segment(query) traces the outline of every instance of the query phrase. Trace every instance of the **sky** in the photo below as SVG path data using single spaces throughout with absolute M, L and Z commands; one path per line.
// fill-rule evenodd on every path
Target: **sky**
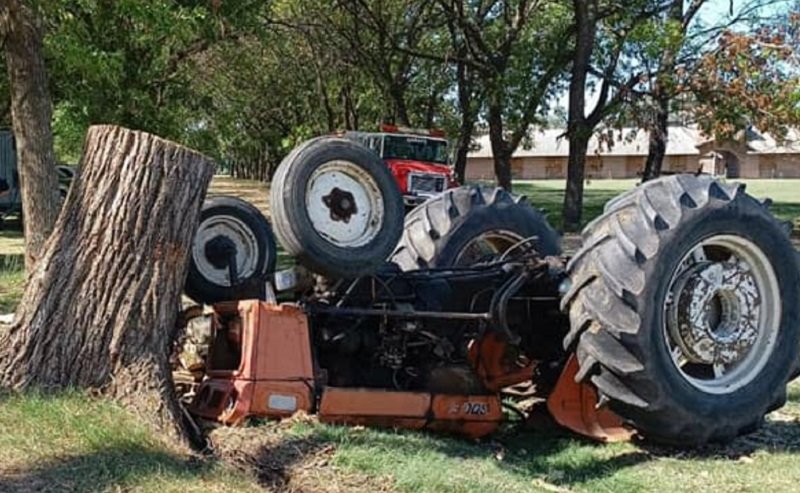
M 760 15 L 767 17 L 778 15 L 789 10 L 796 0 L 708 0 L 701 8 L 697 16 L 697 22 L 709 26 L 724 24 L 729 22 L 741 13 L 743 9 L 757 1 L 767 5 L 760 10 Z M 590 91 L 586 98 L 587 112 L 596 104 L 598 96 L 597 91 Z M 565 110 L 568 105 L 568 94 L 565 90 L 559 97 L 556 105 Z M 734 28 L 744 29 L 746 25 L 742 23 Z M 690 0 L 686 0 L 687 5 Z
M 715 21 L 730 19 L 731 7 L 732 2 L 734 16 L 738 14 L 742 8 L 749 4 L 753 3 L 753 0 L 709 0 L 701 9 L 698 14 L 701 21 L 707 23 L 711 23 Z M 787 11 L 794 1 L 790 0 L 764 0 L 760 3 L 768 3 L 768 5 L 762 9 L 762 15 L 773 15 Z

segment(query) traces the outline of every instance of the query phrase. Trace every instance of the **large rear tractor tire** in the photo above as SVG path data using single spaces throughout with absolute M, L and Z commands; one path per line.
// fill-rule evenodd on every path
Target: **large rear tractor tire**
M 260 211 L 250 203 L 234 197 L 222 196 L 206 200 L 202 208 L 199 225 L 194 239 L 185 289 L 186 294 L 199 303 L 211 304 L 223 301 L 263 298 L 268 277 L 274 271 L 277 257 L 277 249 L 270 224 Z M 231 261 L 235 266 L 234 279 L 231 278 Z
M 528 204 L 524 197 L 516 197 L 501 188 L 460 187 L 446 191 L 415 208 L 406 218 L 403 235 L 392 257 L 392 261 L 405 271 L 426 268 L 444 268 L 456 266 L 465 266 L 498 257 L 527 238 L 536 238 L 530 242 L 540 256 L 560 255 L 560 240 L 558 235 L 547 222 L 545 216 Z
M 571 329 L 565 340 L 565 349 L 576 352 L 580 369 L 575 379 L 593 383 L 601 399 L 645 438 L 667 444 L 694 445 L 727 440 L 757 428 L 767 413 L 785 403 L 787 381 L 800 351 L 800 276 L 794 251 L 785 231 L 764 205 L 745 193 L 743 186 L 722 183 L 709 177 L 678 175 L 649 182 L 609 203 L 603 215 L 587 226 L 583 233 L 584 247 L 567 265 L 572 286 L 561 303 L 570 316 Z
M 287 252 L 313 271 L 332 278 L 353 278 L 373 273 L 384 263 L 395 247 L 402 231 L 404 211 L 401 193 L 390 171 L 378 156 L 367 148 L 349 140 L 331 137 L 320 137 L 302 144 L 286 157 L 280 165 L 272 182 L 271 201 L 273 222 L 278 240 Z

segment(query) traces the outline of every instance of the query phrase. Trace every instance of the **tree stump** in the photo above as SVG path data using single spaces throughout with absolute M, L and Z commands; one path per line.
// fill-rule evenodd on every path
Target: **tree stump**
M 0 386 L 15 389 L 34 387 L 54 390 L 75 387 L 99 389 L 148 416 L 165 429 L 179 432 L 180 408 L 174 395 L 168 358 L 188 266 L 189 253 L 200 211 L 213 170 L 213 161 L 196 152 L 149 134 L 113 126 L 93 126 L 88 131 L 80 167 L 54 231 L 28 280 L 14 326 L 0 337 Z

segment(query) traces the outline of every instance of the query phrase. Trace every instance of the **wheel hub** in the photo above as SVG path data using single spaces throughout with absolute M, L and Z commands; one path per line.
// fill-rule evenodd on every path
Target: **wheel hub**
M 739 262 L 704 262 L 689 269 L 677 280 L 672 291 L 674 302 L 668 321 L 669 328 L 672 338 L 679 346 L 687 360 L 694 363 L 728 365 L 740 360 L 755 343 L 758 337 L 758 322 L 760 318 L 761 299 L 756 280 L 752 272 Z
M 380 233 L 384 220 L 384 201 L 383 193 L 375 180 L 368 171 L 351 162 L 340 160 L 336 160 L 320 165 L 309 178 L 306 188 L 305 197 L 306 209 L 311 225 L 319 236 L 337 247 L 356 248 L 368 244 Z
M 229 287 L 236 283 L 236 279 L 231 278 L 232 273 L 236 274 L 237 279 L 245 279 L 253 275 L 258 270 L 259 252 L 259 247 L 257 238 L 249 226 L 236 217 L 227 215 L 215 215 L 202 220 L 199 225 L 192 248 L 192 259 L 197 269 L 206 280 L 219 286 Z
M 215 237 L 206 243 L 205 248 L 205 255 L 209 262 L 217 269 L 224 269 L 228 267 L 231 256 L 235 256 L 237 252 L 236 244 L 232 240 L 225 236 L 220 235 Z
M 330 211 L 330 218 L 334 221 L 342 221 L 348 224 L 351 217 L 358 212 L 355 198 L 351 192 L 339 189 L 338 187 L 334 187 L 328 195 L 322 197 L 322 201 Z

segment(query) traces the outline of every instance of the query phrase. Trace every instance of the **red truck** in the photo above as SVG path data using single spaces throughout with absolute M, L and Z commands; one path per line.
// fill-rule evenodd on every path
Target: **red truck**
M 370 132 L 350 131 L 345 133 L 344 137 L 358 142 L 374 151 L 383 159 L 397 181 L 407 207 L 414 207 L 446 189 L 458 186 L 449 163 L 449 154 L 448 143 L 443 132 L 435 130 L 416 130 L 390 125 L 382 125 L 380 132 Z

